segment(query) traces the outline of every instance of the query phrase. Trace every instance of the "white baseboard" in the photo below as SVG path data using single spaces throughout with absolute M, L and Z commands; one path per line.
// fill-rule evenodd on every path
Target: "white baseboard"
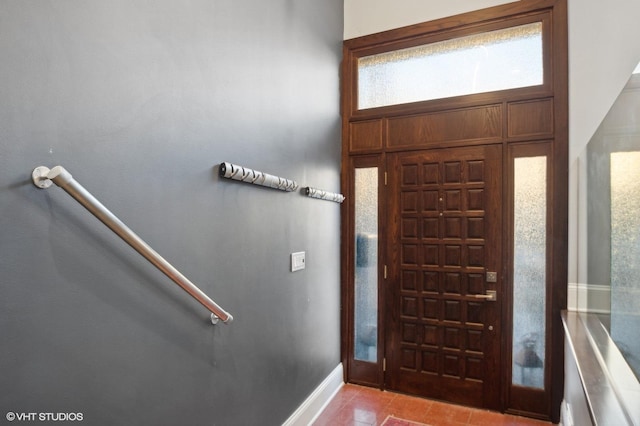
M 324 408 L 328 405 L 331 400 L 344 384 L 343 379 L 343 367 L 341 362 L 309 396 L 287 420 L 283 424 L 283 426 L 306 426 L 311 425 L 314 420 L 318 417 Z
M 562 400 L 561 411 L 561 417 L 560 424 L 557 426 L 575 426 L 570 405 L 566 400 Z

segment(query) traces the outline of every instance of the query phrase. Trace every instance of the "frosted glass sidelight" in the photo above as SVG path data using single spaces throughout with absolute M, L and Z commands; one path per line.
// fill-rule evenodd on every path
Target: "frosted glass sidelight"
M 544 389 L 545 344 L 546 276 L 546 254 L 547 176 L 547 156 L 515 158 L 514 162 L 514 206 L 513 301 L 513 331 L 512 384 L 521 386 Z
M 625 356 L 636 376 L 640 377 L 640 360 L 636 354 L 640 354 L 640 343 L 637 326 L 640 322 L 640 268 L 638 264 L 640 257 L 640 195 L 640 151 L 616 152 L 610 154 L 611 170 L 611 330 L 611 336 Z
M 363 109 L 501 90 L 541 85 L 543 80 L 542 23 L 538 22 L 474 35 L 358 58 L 358 109 Z
M 378 334 L 378 243 L 378 167 L 355 168 L 355 252 L 355 308 L 354 359 L 363 361 L 377 362 Z

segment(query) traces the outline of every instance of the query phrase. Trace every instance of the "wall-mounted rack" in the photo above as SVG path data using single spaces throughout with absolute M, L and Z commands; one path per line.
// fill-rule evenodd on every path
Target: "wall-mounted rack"
M 314 198 L 341 203 L 345 200 L 345 196 L 339 193 L 335 193 L 319 189 L 310 187 L 306 187 L 304 193 L 308 196 Z
M 298 184 L 293 180 L 288 179 L 272 175 L 259 171 L 237 165 L 227 162 L 220 163 L 219 174 L 221 177 L 276 189 L 289 192 L 295 191 L 298 187 Z
M 162 272 L 171 279 L 211 312 L 211 321 L 214 325 L 220 320 L 227 324 L 233 320 L 233 316 L 224 310 L 147 244 L 103 205 L 88 191 L 73 179 L 72 175 L 61 166 L 57 166 L 52 169 L 42 166 L 33 170 L 32 175 L 33 182 L 38 188 L 45 189 L 50 187 L 54 183 L 63 189 L 122 239 Z

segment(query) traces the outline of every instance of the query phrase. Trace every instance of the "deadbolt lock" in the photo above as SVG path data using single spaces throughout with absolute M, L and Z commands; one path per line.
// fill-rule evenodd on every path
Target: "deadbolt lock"
M 486 272 L 486 282 L 493 283 L 497 282 L 497 272 Z

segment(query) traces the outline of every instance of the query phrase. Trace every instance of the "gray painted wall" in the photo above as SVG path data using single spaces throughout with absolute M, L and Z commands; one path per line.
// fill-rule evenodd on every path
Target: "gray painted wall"
M 339 89 L 343 4 L 338 0 L 152 1 L 0 0 L 0 424 L 7 413 L 83 413 L 84 425 L 280 425 L 339 363 L 339 204 L 218 178 L 217 163 L 227 161 L 296 180 L 300 183 L 339 192 L 340 134 Z M 58 187 L 40 191 L 29 181 L 32 168 L 61 164 L 70 171 L 75 178 L 163 256 L 237 318 L 229 325 L 209 325 L 207 311 L 125 244 Z M 304 250 L 308 257 L 305 271 L 289 272 L 289 253 Z

